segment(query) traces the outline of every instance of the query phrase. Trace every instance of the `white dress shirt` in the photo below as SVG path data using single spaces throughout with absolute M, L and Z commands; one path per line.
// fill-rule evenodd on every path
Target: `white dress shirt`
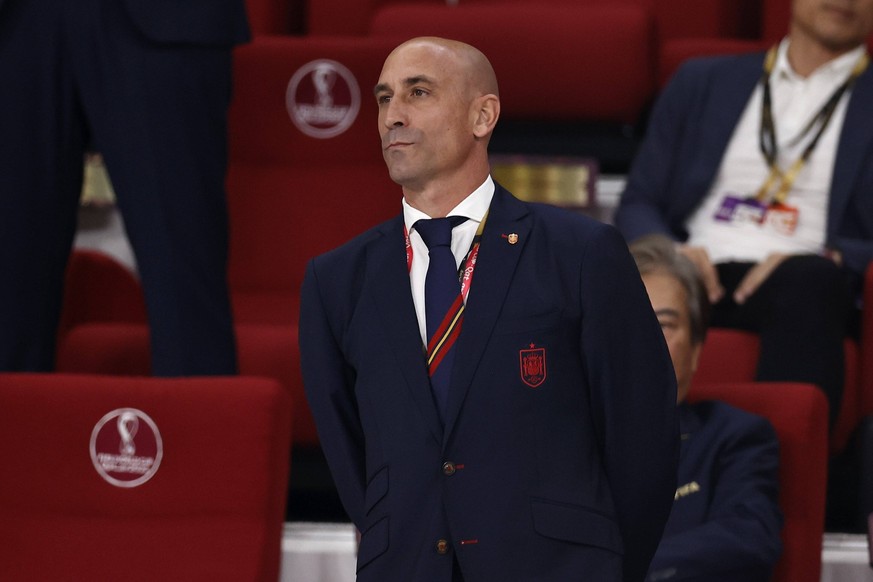
M 760 262 L 771 253 L 819 253 L 824 250 L 831 180 L 838 142 L 844 121 L 850 90 L 843 95 L 811 156 L 798 175 L 787 197 L 786 204 L 798 210 L 799 218 L 795 232 L 788 234 L 760 224 L 716 221 L 714 217 L 726 196 L 746 197 L 755 195 L 771 171 L 760 149 L 759 144 L 763 90 L 759 83 L 750 98 L 728 145 L 709 193 L 688 221 L 689 245 L 705 247 L 713 262 L 740 261 Z M 797 139 L 809 122 L 822 108 L 836 90 L 849 76 L 866 49 L 862 46 L 823 65 L 806 78 L 795 73 L 787 59 L 788 38 L 780 43 L 775 64 L 770 79 L 772 111 L 778 144 L 778 165 L 785 172 L 799 157 L 817 132 L 819 125 L 814 126 L 802 139 Z M 780 183 L 778 179 L 769 194 L 774 195 Z
M 490 174 L 483 183 L 449 212 L 447 216 L 463 216 L 469 219 L 453 229 L 451 247 L 458 269 L 470 249 L 474 236 L 490 205 L 495 189 L 494 183 Z M 433 218 L 410 206 L 404 198 L 402 204 L 405 225 L 408 233 L 413 254 L 413 259 L 409 275 L 415 309 L 423 344 L 427 344 L 426 333 L 425 302 L 424 293 L 425 281 L 429 260 L 428 248 L 419 234 L 413 227 L 418 220 Z

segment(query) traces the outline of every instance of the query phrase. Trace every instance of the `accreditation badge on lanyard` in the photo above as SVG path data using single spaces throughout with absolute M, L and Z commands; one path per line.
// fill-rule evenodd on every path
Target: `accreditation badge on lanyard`
M 735 193 L 728 193 L 722 201 L 714 217 L 716 221 L 731 223 L 736 225 L 743 224 L 760 224 L 764 221 L 768 206 L 752 197 L 745 197 Z
M 774 202 L 768 205 L 759 201 L 753 197 L 744 197 L 734 193 L 728 193 L 724 198 L 714 217 L 716 221 L 729 223 L 734 225 L 751 224 L 770 229 L 785 236 L 792 236 L 796 229 L 799 221 L 799 212 L 797 208 L 781 203 Z
M 763 225 L 777 233 L 787 236 L 793 235 L 798 225 L 799 219 L 799 212 L 797 208 L 782 203 L 774 202 L 768 208 L 764 218 Z
M 809 122 L 794 142 L 799 142 L 817 126 L 817 130 L 799 158 L 784 172 L 778 164 L 778 148 L 775 124 L 773 120 L 769 80 L 777 55 L 777 47 L 772 47 L 766 56 L 761 81 L 763 92 L 761 121 L 759 137 L 760 149 L 771 171 L 755 195 L 745 197 L 734 193 L 727 193 L 713 218 L 717 221 L 738 224 L 757 224 L 776 233 L 788 236 L 794 235 L 799 222 L 799 210 L 785 202 L 798 175 L 808 160 L 825 130 L 841 98 L 867 66 L 870 58 L 865 54 L 859 59 L 847 80 L 839 86 L 817 114 Z

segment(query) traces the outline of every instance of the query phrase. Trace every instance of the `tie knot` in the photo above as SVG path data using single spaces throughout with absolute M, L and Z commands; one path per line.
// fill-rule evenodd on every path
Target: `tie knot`
M 422 219 L 417 221 L 414 225 L 415 230 L 417 231 L 428 248 L 432 249 L 439 246 L 450 246 L 452 238 L 452 231 L 454 227 L 466 221 L 467 217 L 457 216 L 449 216 L 451 217 L 432 219 Z

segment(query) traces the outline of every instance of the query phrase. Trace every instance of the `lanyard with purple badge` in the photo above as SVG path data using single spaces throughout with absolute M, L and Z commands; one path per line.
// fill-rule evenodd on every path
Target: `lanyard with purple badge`
M 761 121 L 759 136 L 760 149 L 770 169 L 770 173 L 755 195 L 746 197 L 729 194 L 724 199 L 715 216 L 716 220 L 728 222 L 767 224 L 777 232 L 788 235 L 793 234 L 798 222 L 799 214 L 797 208 L 786 204 L 787 198 L 800 171 L 807 162 L 828 125 L 841 98 L 867 66 L 869 59 L 866 53 L 859 59 L 847 80 L 839 86 L 819 111 L 809 122 L 801 133 L 792 142 L 797 144 L 817 126 L 817 131 L 798 159 L 785 172 L 778 165 L 778 147 L 775 124 L 773 118 L 769 79 L 777 57 L 777 47 L 772 47 L 766 57 L 761 81 L 763 92 Z

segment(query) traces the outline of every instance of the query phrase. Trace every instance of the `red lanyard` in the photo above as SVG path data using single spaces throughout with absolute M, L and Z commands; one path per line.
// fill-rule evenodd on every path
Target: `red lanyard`
M 463 301 L 466 302 L 472 282 L 473 276 L 477 261 L 481 238 L 487 218 L 487 212 L 479 225 L 473 239 L 471 246 L 462 262 L 458 272 L 459 279 Z M 411 270 L 413 259 L 413 250 L 408 231 L 404 223 L 404 231 L 407 265 L 408 272 Z

